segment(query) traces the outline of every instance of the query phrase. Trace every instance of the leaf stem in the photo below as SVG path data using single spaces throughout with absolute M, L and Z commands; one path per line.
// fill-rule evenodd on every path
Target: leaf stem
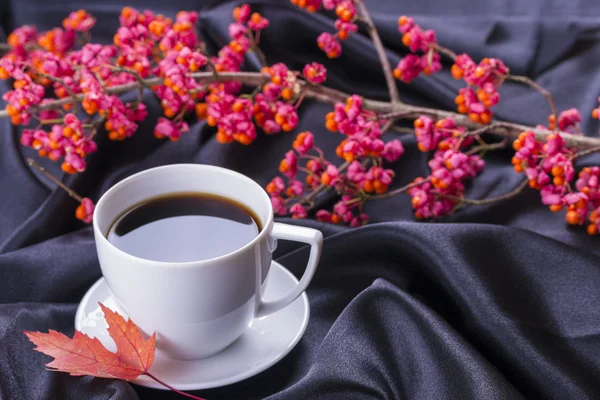
M 465 153 L 467 155 L 472 155 L 482 151 L 483 152 L 485 152 L 493 150 L 503 149 L 507 147 L 508 142 L 509 141 L 505 138 L 502 142 L 490 144 L 484 143 L 483 144 L 479 146 L 475 146 Z
M 162 381 L 150 373 L 145 371 L 145 375 L 167 388 L 174 392 L 186 397 L 197 400 L 205 400 L 205 399 L 186 393 L 175 388 L 163 381 Z

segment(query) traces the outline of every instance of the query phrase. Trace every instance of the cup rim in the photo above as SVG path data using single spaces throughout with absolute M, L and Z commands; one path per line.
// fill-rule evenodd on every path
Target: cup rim
M 199 267 L 204 266 L 233 257 L 245 250 L 256 245 L 267 233 L 273 222 L 274 216 L 273 210 L 268 195 L 258 183 L 246 176 L 235 171 L 226 168 L 205 164 L 182 163 L 180 164 L 172 164 L 155 167 L 144 170 L 134 174 L 120 181 L 112 186 L 101 196 L 96 205 L 92 223 L 94 234 L 97 240 L 101 241 L 113 250 L 126 257 L 153 267 Z M 257 188 L 262 196 L 268 204 L 268 213 L 263 228 L 260 233 L 249 242 L 243 246 L 233 251 L 223 255 L 207 259 L 194 261 L 176 262 L 157 261 L 135 256 L 128 253 L 120 249 L 110 242 L 106 236 L 100 231 L 98 219 L 100 214 L 98 211 L 102 209 L 107 201 L 108 195 L 119 190 L 133 180 L 137 179 L 141 176 L 150 175 L 158 170 L 185 168 L 191 168 L 207 171 L 216 171 L 227 174 L 235 178 L 244 180 Z

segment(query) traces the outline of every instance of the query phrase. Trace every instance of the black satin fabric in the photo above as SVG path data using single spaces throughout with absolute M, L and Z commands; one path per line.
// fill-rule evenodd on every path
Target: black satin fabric
M 539 194 L 529 190 L 515 199 L 487 206 L 467 208 L 437 223 L 414 223 L 409 198 L 402 196 L 368 205 L 373 224 L 356 230 L 309 221 L 284 221 L 316 227 L 326 235 L 322 260 L 308 292 L 311 308 L 309 327 L 297 347 L 280 363 L 257 376 L 231 386 L 194 393 L 209 399 L 599 399 L 600 387 L 600 239 L 588 237 L 583 230 L 566 228 L 562 215 L 552 213 L 540 203 Z M 76 306 L 87 289 L 101 276 L 90 229 L 73 219 L 74 201 L 26 166 L 23 159 L 30 154 L 18 144 L 18 133 L 2 119 L 0 145 L 0 399 L 176 399 L 180 396 L 112 380 L 69 376 L 43 369 L 49 358 L 35 351 L 21 331 L 57 329 L 71 336 Z M 554 93 L 559 108 L 579 107 L 584 118 L 583 129 L 596 136 L 599 126 L 589 116 L 600 92 L 600 3 L 595 0 L 442 0 L 368 0 L 368 4 L 393 64 L 404 54 L 395 20 L 402 14 L 412 15 L 425 27 L 435 29 L 442 44 L 479 59 L 488 55 L 503 58 L 515 74 L 528 74 Z M 107 188 L 129 175 L 154 166 L 184 162 L 214 164 L 237 170 L 264 184 L 271 179 L 283 154 L 291 145 L 294 134 L 262 136 L 251 146 L 217 144 L 213 130 L 199 123 L 176 144 L 155 140 L 150 132 L 160 110 L 157 101 L 148 94 L 149 119 L 131 140 L 115 144 L 99 134 L 99 151 L 91 157 L 87 173 L 64 180 L 83 195 L 97 199 Z M 252 2 L 272 23 L 263 36 L 263 46 L 270 63 L 282 61 L 297 69 L 310 61 L 322 62 L 329 68 L 329 86 L 383 100 L 387 92 L 377 59 L 366 35 L 358 33 L 345 43 L 341 59 L 328 61 L 314 43 L 318 32 L 331 29 L 331 14 L 307 15 L 285 0 Z M 0 5 L 0 22 L 5 33 L 22 24 L 36 24 L 41 30 L 56 26 L 72 10 L 85 7 L 99 19 L 93 32 L 97 41 L 110 42 L 123 2 L 114 0 L 90 1 L 3 0 Z M 224 45 L 233 2 L 190 0 L 128 0 L 129 5 L 171 15 L 180 9 L 199 10 L 202 34 L 212 49 Z M 550 110 L 542 97 L 533 91 L 506 84 L 498 117 L 534 125 L 545 120 Z M 450 109 L 459 85 L 446 72 L 399 87 L 404 101 Z M 489 154 L 486 170 L 469 190 L 469 197 L 495 196 L 514 189 L 522 179 L 510 169 L 510 151 Z M 301 129 L 315 131 L 319 145 L 331 154 L 341 137 L 323 129 L 324 116 L 332 107 L 309 102 L 301 107 Z M 425 156 L 417 151 L 413 136 L 403 135 L 406 154 L 394 167 L 399 185 L 427 172 Z M 275 258 L 300 277 L 308 255 L 307 248 L 282 242 Z M 600 157 L 590 157 L 579 165 L 600 164 Z M 247 67 L 257 68 L 252 59 Z

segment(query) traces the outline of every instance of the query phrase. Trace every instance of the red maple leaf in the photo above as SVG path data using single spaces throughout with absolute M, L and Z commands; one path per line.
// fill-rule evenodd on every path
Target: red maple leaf
M 55 358 L 52 362 L 46 365 L 49 369 L 65 372 L 75 376 L 86 375 L 105 378 L 115 378 L 129 381 L 143 374 L 147 373 L 154 359 L 155 347 L 155 333 L 145 342 L 136 325 L 131 320 L 127 321 L 118 314 L 101 304 L 100 305 L 108 325 L 108 332 L 115 342 L 117 347 L 117 354 L 107 350 L 97 338 L 91 338 L 83 333 L 76 331 L 72 339 L 57 331 L 51 330 L 47 333 L 35 332 L 25 332 L 30 341 L 36 345 L 35 350 Z
M 99 303 L 108 326 L 108 332 L 116 344 L 118 352 L 114 353 L 105 348 L 97 338 L 92 338 L 77 330 L 72 339 L 61 333 L 50 329 L 48 333 L 24 331 L 25 335 L 36 345 L 35 350 L 54 358 L 55 359 L 46 365 L 50 370 L 65 372 L 75 376 L 85 375 L 103 378 L 112 378 L 130 381 L 143 374 L 170 389 L 189 398 L 204 400 L 180 391 L 161 381 L 148 372 L 154 360 L 155 352 L 155 332 L 149 339 L 144 340 L 137 326 L 130 320 L 125 320 L 122 316 Z

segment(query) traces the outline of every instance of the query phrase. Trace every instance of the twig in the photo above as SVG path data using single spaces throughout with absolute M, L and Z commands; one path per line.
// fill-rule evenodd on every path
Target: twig
M 464 137 L 479 136 L 487 132 L 492 131 L 498 128 L 497 124 L 493 123 L 491 124 L 490 124 L 474 130 L 465 132 L 466 133 L 462 136 Z
M 265 55 L 263 51 L 259 48 L 258 44 L 258 40 L 256 39 L 255 38 L 251 32 L 248 32 L 248 37 L 250 41 L 251 45 L 251 49 L 257 56 L 262 67 L 267 65 L 267 60 Z M 257 36 L 258 37 L 259 37 L 260 31 L 258 31 Z
M 148 86 L 144 78 L 135 70 L 126 67 L 120 66 L 115 66 L 107 64 L 104 65 L 109 68 L 112 72 L 127 73 L 135 77 L 138 82 L 139 82 L 143 87 L 148 88 L 151 86 Z
M 552 115 L 554 116 L 555 122 L 558 115 L 557 109 L 555 103 L 555 102 L 551 93 L 542 87 L 529 77 L 524 76 L 512 75 L 509 74 L 502 77 L 503 80 L 510 80 L 514 82 L 517 82 L 530 87 L 542 94 L 547 100 L 550 106 Z M 449 49 L 441 46 L 437 44 L 431 46 L 431 48 L 455 61 L 457 54 Z
M 301 203 L 310 203 L 312 208 L 313 201 L 316 196 L 328 188 L 328 186 L 323 184 L 320 184 L 313 192 L 304 198 L 303 198 L 298 202 Z
M 104 81 L 99 74 L 95 71 L 91 69 L 90 70 L 91 74 L 94 76 L 104 91 L 105 88 L 106 90 L 106 86 Z
M 393 127 L 396 121 L 396 118 L 390 118 L 386 123 L 381 129 L 381 132 L 384 133 Z
M 593 147 L 583 151 L 576 153 L 572 156 L 571 155 L 571 160 L 575 160 L 575 159 L 579 158 L 595 153 L 600 152 L 600 146 L 596 147 Z
M 27 159 L 28 164 L 38 170 L 49 179 L 54 183 L 67 192 L 69 196 L 77 200 L 78 202 L 82 202 L 84 199 L 68 187 L 57 178 L 55 177 L 43 167 L 30 158 Z
M 39 123 L 43 125 L 60 124 L 64 123 L 64 118 L 59 118 L 55 119 L 50 119 L 40 120 Z
M 0 43 L 0 51 L 8 51 L 12 50 L 12 46 L 11 46 L 6 43 Z
M 179 390 L 166 383 L 155 377 L 155 376 L 148 372 L 144 374 L 161 385 L 169 389 L 174 392 L 186 397 L 197 400 L 205 400 L 205 399 L 195 396 L 192 395 Z
M 431 48 L 432 48 L 438 52 L 452 59 L 453 60 L 455 60 L 457 56 L 456 53 L 449 49 L 436 44 L 434 45 L 432 45 Z
M 299 201 L 299 203 L 303 203 L 305 202 L 312 203 L 315 197 L 320 193 L 328 188 L 328 186 L 323 184 L 321 184 L 311 193 L 307 196 L 303 198 Z M 345 162 L 337 169 L 340 173 L 344 171 L 348 167 L 350 163 L 346 162 Z
M 458 202 L 461 204 L 480 205 L 485 205 L 499 201 L 507 200 L 517 196 L 527 187 L 529 181 L 526 179 L 516 188 L 510 192 L 500 196 L 491 198 L 482 199 L 480 200 L 476 199 L 472 199 L 461 197 L 438 194 L 439 195 L 450 200 Z
M 447 111 L 403 104 L 394 106 L 388 103 L 371 100 L 364 100 L 364 107 L 372 111 L 387 113 L 387 117 L 397 115 L 403 119 L 414 119 L 421 115 L 428 115 L 435 119 L 453 118 L 456 124 L 463 126 L 469 129 L 478 129 L 486 126 L 470 121 L 467 115 Z M 538 141 L 545 141 L 545 138 L 549 135 L 558 133 L 565 140 L 566 146 L 572 148 L 585 149 L 600 146 L 600 139 L 578 135 L 572 135 L 567 132 L 557 131 L 553 131 L 546 129 L 540 129 L 529 126 L 497 120 L 493 124 L 495 133 L 515 138 L 521 133 L 525 131 L 531 131 L 535 136 Z M 501 128 L 502 132 L 496 131 L 496 128 Z
M 402 187 L 386 193 L 379 195 L 370 195 L 367 197 L 369 200 L 374 199 L 383 199 L 395 196 L 395 195 L 403 193 L 413 188 L 421 185 L 430 181 L 430 178 L 419 181 L 415 181 Z
M 73 101 L 71 104 L 77 104 L 77 99 L 78 99 L 77 95 L 72 89 L 72 88 L 67 85 L 63 79 L 50 75 L 40 72 L 32 68 L 30 68 L 33 73 L 43 78 L 45 78 L 57 83 L 64 87 L 70 97 Z
M 207 64 L 208 66 L 211 70 L 212 75 L 216 81 L 217 79 L 218 81 L 220 74 L 217 70 L 217 68 L 210 58 L 210 56 L 205 54 L 207 60 Z
M 302 90 L 301 91 L 297 101 L 296 102 L 294 106 L 297 110 L 302 103 L 306 95 L 306 91 L 305 88 Z
M 390 129 L 397 132 L 402 133 L 414 134 L 414 130 L 413 128 L 401 127 L 396 126 L 392 126 Z
M 505 79 L 520 83 L 524 85 L 528 86 L 534 89 L 543 95 L 547 100 L 550 106 L 552 115 L 553 115 L 555 123 L 557 123 L 558 113 L 553 96 L 550 92 L 542 87 L 530 78 L 525 76 L 507 75 Z
M 414 114 L 411 112 L 399 113 L 401 112 L 391 112 L 393 113 L 381 114 L 377 114 L 367 119 L 369 121 L 384 120 L 404 118 L 413 118 Z
M 265 82 L 266 78 L 263 74 L 255 72 L 224 72 L 216 75 L 212 72 L 198 72 L 189 74 L 197 80 L 204 80 L 212 82 L 217 81 L 228 81 L 235 80 L 252 86 L 259 85 Z M 54 109 L 59 108 L 64 105 L 83 100 L 86 94 L 79 94 L 72 98 L 64 98 L 57 100 L 48 102 L 42 105 L 38 105 L 32 109 L 36 111 Z M 142 84 L 139 82 L 132 82 L 124 84 L 108 87 L 105 92 L 108 94 L 116 94 L 138 89 Z M 159 77 L 151 77 L 153 78 L 143 79 L 143 86 L 153 86 L 163 83 L 163 79 Z M 0 118 L 8 117 L 8 113 L 3 109 L 0 113 Z
M 359 9 L 361 17 L 365 24 L 369 35 L 370 36 L 379 59 L 384 73 L 391 101 L 394 104 L 402 103 L 399 95 L 397 86 L 392 71 L 391 66 L 384 47 L 373 21 L 363 0 L 359 0 L 355 2 Z
M 479 146 L 474 147 L 469 150 L 469 151 L 464 154 L 468 155 L 472 155 L 482 151 L 485 152 L 493 150 L 503 149 L 507 147 L 508 141 L 506 137 L 502 142 L 491 144 L 487 144 L 485 143 Z

